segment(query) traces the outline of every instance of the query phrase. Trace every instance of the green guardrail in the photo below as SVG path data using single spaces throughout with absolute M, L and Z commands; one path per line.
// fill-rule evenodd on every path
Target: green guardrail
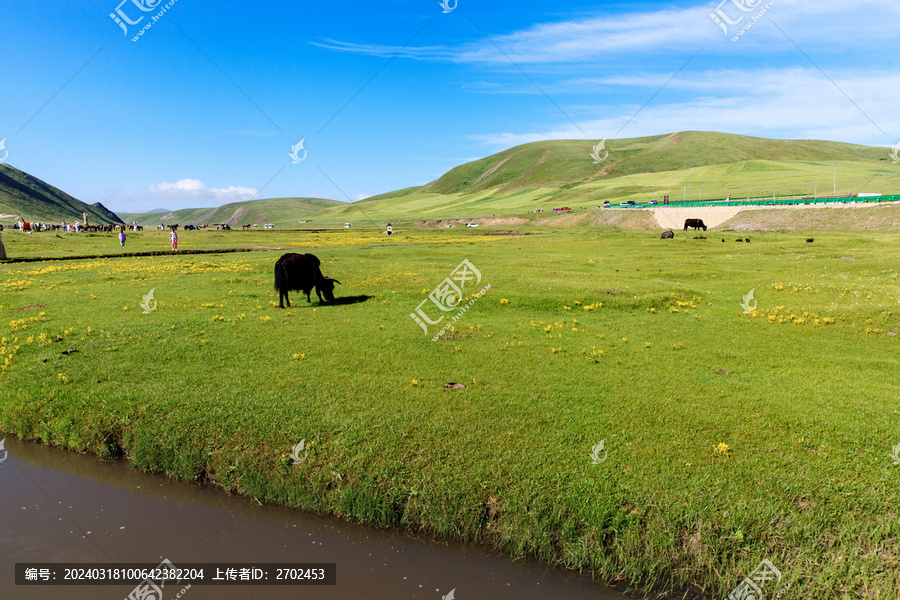
M 671 207 L 693 208 L 710 207 L 773 206 L 785 206 L 852 203 L 869 203 L 900 202 L 900 195 L 881 195 L 883 196 L 861 197 L 811 198 L 787 197 L 776 198 L 775 200 L 737 200 L 715 199 L 699 202 L 670 202 L 666 204 L 659 203 L 655 204 L 641 203 L 630 207 L 634 208 Z M 611 207 L 619 208 L 620 204 L 610 204 Z

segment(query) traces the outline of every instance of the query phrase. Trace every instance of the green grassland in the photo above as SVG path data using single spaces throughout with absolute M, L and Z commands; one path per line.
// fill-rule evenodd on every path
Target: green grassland
M 386 236 L 377 231 L 356 229 L 316 232 L 279 229 L 267 230 L 240 230 L 222 231 L 210 230 L 178 231 L 178 252 L 183 254 L 243 251 L 307 251 L 311 248 L 367 244 L 372 246 L 413 244 L 432 239 L 427 231 L 404 230 L 402 235 Z M 165 255 L 172 254 L 168 231 L 149 230 L 134 232 L 128 230 L 124 249 L 120 246 L 116 233 L 65 233 L 43 232 L 28 234 L 15 231 L 6 231 L 2 239 L 9 259 L 30 261 L 45 258 L 67 259 L 103 257 L 124 257 L 157 254 Z M 462 231 L 455 235 L 448 235 L 445 239 L 455 241 L 473 239 Z
M 544 229 L 528 236 L 490 236 L 475 231 L 434 229 L 391 238 L 372 233 L 247 232 L 243 240 L 260 251 L 240 254 L 127 257 L 0 265 L 0 431 L 102 456 L 123 456 L 137 467 L 212 485 L 264 501 L 496 548 L 646 590 L 687 589 L 722 598 L 767 557 L 784 575 L 785 599 L 896 598 L 900 595 L 900 520 L 896 517 L 900 469 L 889 455 L 900 440 L 900 407 L 897 403 L 900 244 L 888 233 L 818 233 L 812 245 L 801 234 L 756 233 L 751 244 L 627 232 L 612 227 Z M 324 306 L 293 294 L 294 307 L 280 310 L 272 286 L 272 264 L 285 249 L 315 252 L 346 303 Z M 463 290 L 472 307 L 436 342 L 409 315 L 465 258 L 481 270 L 481 283 Z M 213 231 L 182 238 L 197 247 L 226 247 Z M 159 232 L 142 232 L 128 238 L 136 248 L 156 246 Z M 89 254 L 97 238 L 73 237 L 76 253 Z M 305 439 L 304 461 L 292 465 L 291 449 Z M 156 303 L 146 314 L 139 303 L 152 289 Z M 598 465 L 589 455 L 601 440 L 605 445 Z M 39 246 L 17 246 L 20 255 L 40 254 Z M 4 235 L 8 250 L 21 240 Z

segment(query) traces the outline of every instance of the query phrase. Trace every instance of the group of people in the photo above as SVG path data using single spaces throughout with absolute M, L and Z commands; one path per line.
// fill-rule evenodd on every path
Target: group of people
M 177 252 L 178 242 L 178 236 L 176 231 L 173 228 L 170 232 L 169 239 L 172 247 L 172 251 Z M 122 248 L 124 248 L 127 237 L 124 228 L 118 233 L 118 239 Z

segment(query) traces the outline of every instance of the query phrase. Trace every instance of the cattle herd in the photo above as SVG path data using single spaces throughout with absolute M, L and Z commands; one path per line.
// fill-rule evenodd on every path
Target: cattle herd
M 65 223 L 55 224 L 35 222 L 25 222 L 23 221 L 14 223 L 13 229 L 28 232 L 56 231 L 97 233 L 107 232 L 105 233 L 124 231 L 132 227 L 123 224 L 109 225 L 111 224 L 95 225 L 83 225 L 77 222 L 73 223 Z M 137 231 L 143 231 L 143 226 L 137 226 Z

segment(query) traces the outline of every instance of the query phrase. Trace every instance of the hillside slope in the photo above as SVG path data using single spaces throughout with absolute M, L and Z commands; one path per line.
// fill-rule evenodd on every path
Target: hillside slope
M 628 175 L 677 171 L 705 166 L 756 161 L 828 162 L 845 161 L 878 163 L 889 159 L 884 149 L 832 142 L 803 140 L 775 140 L 711 132 L 683 132 L 666 135 L 605 141 L 606 156 L 601 149 L 598 156 L 607 158 L 598 165 L 590 155 L 594 144 L 588 141 L 570 140 L 536 142 L 515 147 L 497 154 L 459 166 L 425 187 L 424 191 L 443 194 L 477 191 L 494 188 L 504 189 L 552 185 L 569 186 L 582 184 L 602 178 L 609 179 Z
M 233 227 L 248 224 L 272 223 L 284 226 L 296 225 L 298 221 L 305 221 L 326 209 L 346 204 L 338 201 L 320 198 L 275 198 L 277 199 L 254 200 L 227 204 L 219 207 L 205 208 L 183 209 L 168 212 L 124 213 L 120 215 L 128 224 L 135 220 L 139 225 L 150 226 L 181 224 L 204 225 L 226 223 Z
M 684 132 L 650 137 L 605 141 L 606 153 L 598 152 L 603 161 L 596 165 L 591 155 L 595 142 L 579 140 L 542 141 L 518 146 L 455 168 L 429 184 L 390 192 L 333 209 L 318 219 L 335 221 L 358 219 L 373 222 L 425 218 L 468 218 L 518 214 L 564 206 L 589 209 L 606 202 L 661 200 L 666 193 L 673 200 L 722 198 L 729 195 L 736 198 L 819 193 L 900 192 L 900 166 L 891 164 L 888 149 L 833 142 L 806 140 L 775 140 L 708 132 Z
M 98 202 L 90 205 L 79 200 L 51 185 L 10 165 L 0 164 L 0 213 L 7 213 L 20 216 L 27 221 L 51 222 L 70 221 L 82 221 L 83 213 L 87 213 L 89 222 L 109 224 L 122 222 L 117 215 Z

